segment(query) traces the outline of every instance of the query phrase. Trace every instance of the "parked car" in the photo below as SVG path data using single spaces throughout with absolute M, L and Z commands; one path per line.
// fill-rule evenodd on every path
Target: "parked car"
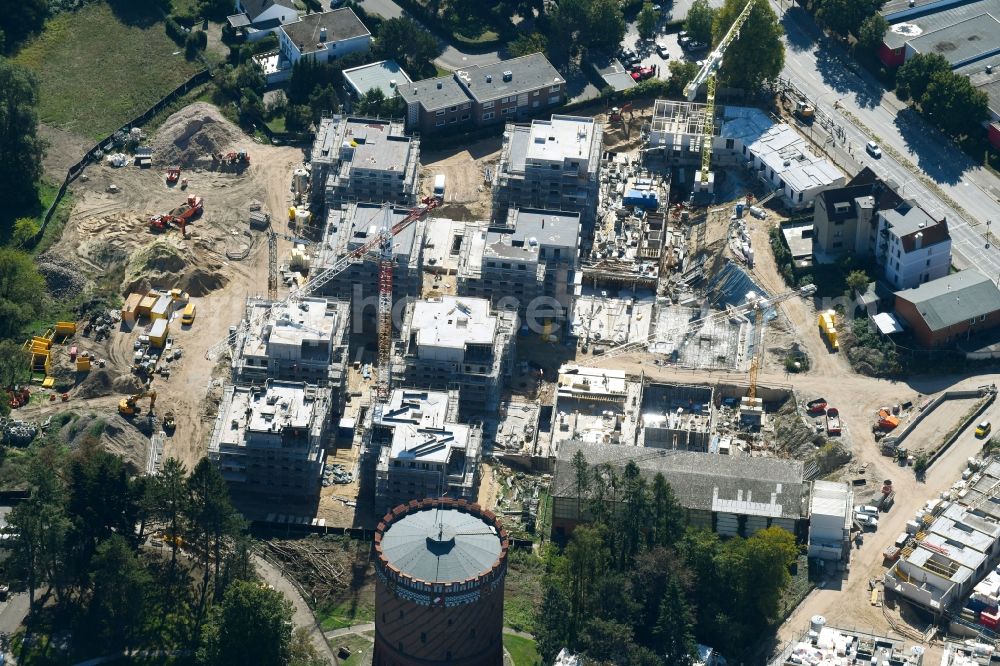
M 656 48 L 656 52 L 661 58 L 665 59 L 669 59 L 669 53 L 666 46 L 661 44 L 657 44 Z
M 876 530 L 878 526 L 878 519 L 872 516 L 859 512 L 855 512 L 855 520 L 861 525 L 863 529 L 867 529 Z
M 869 141 L 866 145 L 866 152 L 877 159 L 881 158 L 882 154 L 880 148 L 875 141 Z
M 877 507 L 873 505 L 864 505 L 857 508 L 857 512 L 864 514 L 875 516 L 879 515 L 879 511 Z
M 975 436 L 978 438 L 984 438 L 990 434 L 991 430 L 991 422 L 985 421 L 980 423 L 977 427 L 975 431 Z
M 692 51 L 696 50 L 700 50 L 706 48 L 706 45 L 700 42 L 692 40 L 687 43 L 687 48 Z

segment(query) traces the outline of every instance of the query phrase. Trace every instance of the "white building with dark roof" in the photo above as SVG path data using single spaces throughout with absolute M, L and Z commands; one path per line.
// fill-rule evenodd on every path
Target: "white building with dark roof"
M 951 240 L 946 219 L 936 220 L 914 203 L 905 201 L 894 208 L 877 211 L 877 247 L 875 253 L 876 262 L 882 266 L 886 280 L 894 289 L 907 289 L 949 275 L 951 264 Z
M 279 51 L 290 69 L 300 58 L 307 57 L 320 62 L 331 62 L 352 53 L 369 51 L 372 35 L 351 8 L 342 8 L 326 12 L 303 15 L 298 21 L 281 25 L 279 33 Z
M 234 29 L 244 34 L 249 41 L 256 41 L 270 34 L 277 32 L 282 25 L 297 21 L 299 17 L 299 12 L 293 0 L 236 0 L 235 7 L 237 13 L 226 18 L 229 25 Z

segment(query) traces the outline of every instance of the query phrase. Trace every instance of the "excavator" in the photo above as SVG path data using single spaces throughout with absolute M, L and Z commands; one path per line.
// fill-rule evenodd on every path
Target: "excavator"
M 183 235 L 186 237 L 186 226 L 187 222 L 200 214 L 203 210 L 203 198 L 192 194 L 188 196 L 186 202 L 180 206 L 165 214 L 158 214 L 151 217 L 149 221 L 150 231 L 156 233 L 166 231 L 170 225 L 175 225 L 179 227 Z
M 150 402 L 149 408 L 151 412 L 154 410 L 157 395 L 156 391 L 151 390 L 147 390 L 121 399 L 119 403 L 119 413 L 126 416 L 138 415 L 141 411 L 137 403 L 140 399 L 149 398 Z
M 170 166 L 166 171 L 166 183 L 169 185 L 173 185 L 177 183 L 180 176 L 181 170 L 179 166 Z

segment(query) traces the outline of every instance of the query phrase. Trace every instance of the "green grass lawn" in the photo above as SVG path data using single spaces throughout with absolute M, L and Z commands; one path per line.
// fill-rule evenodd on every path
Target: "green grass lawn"
M 328 631 L 345 628 L 352 625 L 373 622 L 375 617 L 373 599 L 360 599 L 356 601 L 352 599 L 346 599 L 334 605 L 323 607 L 316 611 L 317 618 L 323 631 Z
M 14 60 L 35 72 L 40 82 L 39 116 L 41 121 L 96 140 L 102 138 L 145 110 L 200 69 L 200 63 L 186 61 L 180 48 L 167 37 L 162 21 L 153 22 L 139 17 L 124 17 L 125 23 L 107 4 L 97 3 L 75 12 L 62 12 L 48 22 L 43 33 L 24 47 Z
M 352 634 L 328 640 L 335 654 L 341 647 L 345 647 L 351 651 L 351 656 L 340 662 L 340 666 L 356 666 L 362 663 L 365 655 L 370 651 L 373 644 L 373 633 L 365 634 Z
M 508 634 L 504 634 L 503 639 L 504 646 L 511 657 L 515 666 L 538 666 L 542 663 L 537 650 L 535 641 L 524 637 Z
M 533 632 L 535 611 L 541 602 L 544 567 L 542 560 L 532 553 L 516 550 L 509 559 L 508 573 L 505 584 L 504 605 L 504 625 L 520 631 Z

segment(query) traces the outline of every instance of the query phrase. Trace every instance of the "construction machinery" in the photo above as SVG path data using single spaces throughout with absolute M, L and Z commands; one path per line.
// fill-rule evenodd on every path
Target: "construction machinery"
M 304 284 L 292 290 L 286 298 L 272 303 L 268 308 L 263 309 L 251 320 L 243 320 L 239 326 L 231 327 L 229 336 L 209 348 L 206 352 L 206 358 L 213 360 L 217 359 L 223 351 L 233 346 L 240 337 L 266 319 L 274 308 L 281 308 L 298 301 L 321 288 L 354 263 L 365 258 L 371 252 L 377 248 L 381 251 L 381 256 L 391 255 L 391 242 L 394 237 L 442 203 L 440 198 L 431 196 L 423 198 L 418 206 L 410 210 L 404 218 L 391 227 L 384 223 L 379 232 L 362 245 L 341 257 L 329 268 L 319 273 Z M 379 299 L 379 336 L 391 335 L 391 275 L 384 275 L 384 271 L 392 269 L 380 260 L 379 283 L 380 292 Z M 383 318 L 383 307 L 390 308 L 388 316 Z M 388 330 L 380 325 L 386 321 L 390 324 Z M 389 289 L 388 294 L 382 294 L 385 288 Z
M 150 390 L 146 390 L 121 399 L 119 403 L 119 413 L 126 416 L 131 416 L 139 414 L 141 410 L 138 405 L 138 401 L 143 399 L 148 398 L 150 402 L 149 408 L 151 413 L 155 407 L 156 395 L 156 391 Z
M 826 430 L 828 435 L 841 435 L 841 422 L 838 409 L 833 407 L 828 407 L 826 414 Z
M 807 123 L 811 123 L 815 117 L 815 111 L 814 107 L 804 100 L 796 100 L 794 112 L 797 117 Z
M 166 433 L 171 434 L 175 431 L 176 425 L 175 416 L 173 411 L 167 411 L 163 418 L 162 428 Z
M 624 114 L 627 110 L 629 114 L 629 122 L 631 123 L 634 116 L 632 103 L 627 103 L 620 107 L 613 107 L 609 114 L 609 122 L 614 125 L 622 125 L 624 122 Z
M 158 214 L 151 217 L 149 221 L 151 232 L 161 232 L 165 231 L 172 225 L 177 226 L 186 238 L 186 226 L 188 221 L 203 213 L 203 201 L 202 197 L 194 195 L 189 195 L 185 203 L 166 214 Z
M 8 406 L 12 409 L 16 409 L 24 406 L 28 404 L 30 400 L 30 392 L 28 388 L 23 386 L 16 386 L 6 390 Z
M 829 346 L 832 351 L 838 351 L 839 347 L 838 336 L 836 326 L 836 313 L 833 309 L 819 313 L 818 320 L 818 324 L 821 335 L 825 338 Z
M 180 177 L 181 170 L 179 166 L 170 166 L 166 171 L 166 181 L 167 185 L 175 185 L 178 181 Z
M 684 93 L 689 102 L 694 100 L 701 85 L 706 84 L 706 103 L 701 142 L 702 154 L 702 165 L 695 184 L 707 189 L 710 182 L 710 171 L 714 133 L 715 114 L 716 73 L 721 63 L 726 50 L 739 36 L 740 30 L 750 16 L 755 0 L 749 0 L 716 48 L 705 61 L 700 71 L 684 88 Z
M 223 166 L 249 166 L 250 162 L 250 157 L 248 151 L 231 151 L 227 153 L 217 153 L 213 154 L 213 162 Z

